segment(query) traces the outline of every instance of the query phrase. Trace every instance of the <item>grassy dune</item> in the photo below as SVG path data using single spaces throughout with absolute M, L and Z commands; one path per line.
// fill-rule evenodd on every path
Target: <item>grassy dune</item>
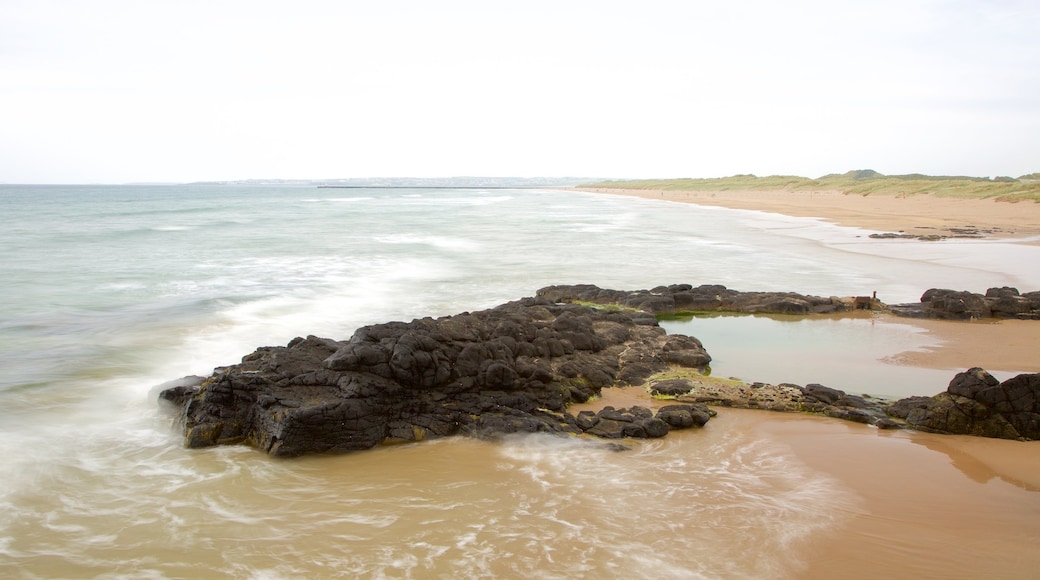
M 847 195 L 875 195 L 894 196 L 933 195 L 937 197 L 972 199 L 992 199 L 1009 202 L 1029 201 L 1040 202 L 1040 174 L 1031 174 L 1018 179 L 1006 178 L 993 179 L 959 176 L 929 176 L 917 174 L 888 176 L 869 170 L 827 175 L 816 179 L 794 176 L 770 176 L 738 175 L 729 177 L 704 179 L 690 178 L 658 180 L 629 180 L 607 181 L 585 185 L 581 187 L 678 191 L 838 191 Z

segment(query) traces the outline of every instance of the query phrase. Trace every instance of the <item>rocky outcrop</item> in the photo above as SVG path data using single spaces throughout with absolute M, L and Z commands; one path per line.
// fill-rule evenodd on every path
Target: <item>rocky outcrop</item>
M 916 397 L 900 400 L 886 409 L 889 414 L 904 419 L 909 427 L 930 432 L 972 435 L 1008 439 L 1040 440 L 1040 374 L 1022 374 L 1001 383 L 986 371 L 976 367 L 956 375 L 945 392 L 933 397 Z
M 888 311 L 895 315 L 907 317 L 964 320 L 995 318 L 1040 319 L 1040 291 L 1021 294 L 1018 289 L 1010 287 L 991 288 L 984 294 L 944 289 L 928 289 L 917 303 L 886 305 L 874 296 L 836 297 L 823 297 L 786 292 L 746 292 L 729 289 L 721 285 L 701 285 L 677 284 L 645 290 L 627 291 L 604 289 L 592 284 L 549 286 L 538 291 L 536 295 L 560 302 L 612 305 L 659 314 L 707 312 L 766 313 L 804 315 L 837 313 L 863 309 Z
M 848 394 L 843 391 L 818 384 L 810 384 L 803 386 L 787 383 L 776 385 L 761 383 L 746 383 L 736 380 L 690 375 L 686 377 L 651 378 L 648 382 L 648 390 L 654 396 L 672 398 L 681 403 L 705 404 L 715 406 L 767 410 L 783 412 L 797 412 L 812 413 L 876 426 L 885 429 L 902 428 L 904 424 L 888 415 L 885 410 L 891 401 Z
M 161 398 L 179 407 L 187 447 L 243 443 L 279 456 L 366 449 L 382 443 L 406 442 L 458 434 L 481 436 L 518 432 L 586 433 L 602 437 L 657 437 L 672 429 L 699 423 L 676 418 L 678 410 L 659 418 L 638 407 L 582 421 L 568 413 L 567 404 L 585 401 L 607 386 L 640 384 L 652 374 L 668 368 L 704 368 L 711 360 L 698 340 L 683 335 L 668 336 L 648 313 L 599 310 L 530 297 L 485 311 L 362 327 L 347 342 L 315 337 L 297 338 L 284 347 L 261 347 L 234 366 L 220 368 L 199 384 L 184 383 L 162 392 Z M 705 411 L 692 407 L 685 412 L 700 419 Z
M 569 302 L 623 306 L 629 308 L 660 314 L 705 311 L 794 314 L 820 314 L 849 311 L 859 308 L 871 308 L 881 305 L 870 296 L 858 300 L 852 297 L 822 297 L 786 292 L 743 292 L 729 289 L 721 285 L 703 285 L 695 287 L 688 284 L 678 284 L 656 287 L 649 290 L 624 291 L 604 289 L 588 284 L 551 286 L 538 290 L 537 295 L 559 302 Z
M 991 234 L 997 233 L 1000 230 L 992 229 L 982 230 L 972 227 L 951 227 L 942 230 L 947 233 L 927 233 L 929 234 L 899 232 L 899 233 L 890 232 L 870 234 L 868 237 L 874 239 L 914 239 L 922 241 L 940 241 L 951 238 L 983 238 Z
M 984 294 L 944 289 L 930 289 L 925 292 L 918 303 L 890 305 L 889 310 L 894 314 L 908 317 L 959 320 L 968 320 L 988 318 L 1008 318 L 1040 320 L 1040 292 L 1032 292 L 1021 294 L 1018 289 L 1011 287 L 989 288 Z
M 706 424 L 716 413 L 703 404 L 676 404 L 663 407 L 657 411 L 656 415 L 648 409 L 639 406 L 623 409 L 616 409 L 611 406 L 606 406 L 596 414 L 591 411 L 582 411 L 576 416 L 577 423 L 585 433 L 608 439 L 633 438 L 656 438 L 665 436 L 670 430 L 700 427 Z
M 362 327 L 347 342 L 317 337 L 296 338 L 284 347 L 261 347 L 232 366 L 217 368 L 210 377 L 189 377 L 165 385 L 158 398 L 174 407 L 188 447 L 246 443 L 273 455 L 290 456 L 319 452 L 342 452 L 458 434 L 483 437 L 512 433 L 544 432 L 605 438 L 660 437 L 672 430 L 704 425 L 714 413 L 706 405 L 817 413 L 885 428 L 911 427 L 929 431 L 1021 439 L 1040 439 L 1040 374 L 1022 375 L 1001 383 L 977 367 L 957 376 L 946 392 L 934 397 L 914 397 L 893 403 L 817 385 L 747 383 L 705 376 L 711 358 L 697 338 L 665 334 L 654 314 L 713 310 L 807 314 L 885 307 L 872 298 L 824 298 L 788 293 L 734 291 L 718 285 L 693 286 L 681 284 L 631 292 L 602 289 L 592 285 L 556 286 L 539 289 L 537 298 L 527 298 L 484 311 Z M 979 318 L 989 316 L 1040 318 L 1040 292 L 1021 294 L 1014 288 L 992 288 L 984 295 L 948 290 L 928 290 L 918 304 L 896 313 L 942 318 Z M 567 407 L 599 394 L 604 387 L 643 385 L 651 395 L 676 402 L 654 412 L 640 406 L 571 414 Z

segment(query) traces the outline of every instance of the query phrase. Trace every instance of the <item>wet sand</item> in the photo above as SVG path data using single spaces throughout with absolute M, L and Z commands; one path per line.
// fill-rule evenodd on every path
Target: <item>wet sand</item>
M 790 450 L 799 461 L 835 479 L 836 486 L 857 498 L 843 508 L 844 527 L 805 546 L 794 546 L 808 567 L 800 577 L 817 578 L 887 576 L 924 577 L 1034 577 L 1040 566 L 1040 441 L 1025 442 L 885 430 L 824 417 L 724 408 L 704 429 L 730 421 Z M 619 190 L 593 190 L 599 192 L 819 218 L 845 226 L 881 231 L 920 234 L 949 233 L 951 228 L 976 228 L 991 237 L 1020 238 L 1031 244 L 1040 233 L 1040 204 L 946 199 L 929 196 L 849 196 L 834 192 L 687 192 Z M 955 372 L 974 366 L 994 371 L 1040 372 L 1036 347 L 1040 342 L 1040 321 L 1003 320 L 966 322 L 908 319 L 881 314 L 879 323 L 913 324 L 939 339 L 940 345 L 890 356 L 885 362 Z M 606 389 L 602 398 L 572 410 L 641 405 L 655 407 L 668 402 L 652 400 L 643 388 Z
M 997 577 L 1031 577 L 1040 566 L 1040 441 L 1028 442 L 886 430 L 821 416 L 722 407 L 704 430 L 738 430 L 778 445 L 795 460 L 830 478 L 834 493 L 849 498 L 838 510 L 839 528 L 789 547 L 806 567 L 796 576 L 803 578 L 915 577 L 956 578 Z M 654 408 L 671 402 L 651 399 L 640 386 L 605 390 L 598 401 L 571 408 L 575 412 L 611 405 L 619 408 L 638 404 Z M 672 436 L 695 436 L 681 433 Z
M 941 198 L 929 195 L 898 196 L 884 195 L 849 195 L 834 191 L 680 191 L 578 188 L 583 191 L 732 208 L 762 211 L 798 217 L 815 217 L 840 225 L 884 232 L 902 232 L 919 235 L 935 234 L 950 235 L 950 228 L 972 228 L 988 236 L 1027 238 L 1040 236 L 1040 203 L 1030 202 L 1009 203 L 986 199 L 965 199 Z
M 836 479 L 839 489 L 852 492 L 859 501 L 844 507 L 845 525 L 836 533 L 814 539 L 805 559 L 809 566 L 804 577 L 819 578 L 882 576 L 963 578 L 986 577 L 996 578 L 1031 577 L 1040 566 L 1040 442 L 1023 442 L 905 432 L 891 432 L 831 419 L 782 415 L 768 418 L 752 416 L 756 411 L 726 410 L 725 420 L 748 421 L 748 428 L 788 447 L 803 463 Z
M 1040 359 L 1037 355 L 1040 342 L 1040 321 L 1022 320 L 998 320 L 958 321 L 910 319 L 886 315 L 877 318 L 882 323 L 896 323 L 913 325 L 923 329 L 942 342 L 939 346 L 904 352 L 889 358 L 884 362 L 924 368 L 964 370 L 976 366 L 992 371 L 1011 371 L 1040 372 Z

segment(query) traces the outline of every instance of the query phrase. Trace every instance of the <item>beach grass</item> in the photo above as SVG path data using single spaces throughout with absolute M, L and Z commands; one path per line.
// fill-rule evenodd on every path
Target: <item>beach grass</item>
M 1032 201 L 1040 203 L 1040 180 L 1029 179 L 1033 174 L 1017 179 L 1007 177 L 987 178 L 960 176 L 931 176 L 916 174 L 887 176 L 868 169 L 838 174 L 831 174 L 816 179 L 796 176 L 772 176 L 738 175 L 720 178 L 695 178 L 605 181 L 581 186 L 591 188 L 631 189 L 715 192 L 738 191 L 790 191 L 795 192 L 834 191 L 847 195 L 906 197 L 920 195 L 962 199 L 992 199 L 1008 202 Z

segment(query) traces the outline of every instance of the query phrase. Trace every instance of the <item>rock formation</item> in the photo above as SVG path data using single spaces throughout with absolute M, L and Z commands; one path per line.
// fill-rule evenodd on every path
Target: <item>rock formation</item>
M 602 437 L 657 437 L 686 424 L 671 411 L 660 419 L 637 407 L 579 420 L 566 411 L 569 403 L 587 401 L 604 387 L 640 384 L 653 373 L 669 368 L 703 369 L 711 360 L 699 341 L 688 336 L 666 334 L 650 313 L 599 310 L 530 297 L 485 311 L 440 318 L 381 324 L 360 328 L 348 342 L 315 337 L 297 338 L 284 347 L 261 347 L 235 365 L 220 369 L 196 385 L 179 385 L 163 392 L 161 397 L 182 409 L 186 445 L 192 448 L 241 442 L 279 456 L 366 449 L 382 443 L 405 442 L 456 434 L 485 435 L 518 432 L 588 433 Z M 708 411 L 703 406 L 685 405 L 685 413 L 701 417 Z
M 1018 289 L 1010 287 L 990 288 L 984 294 L 944 289 L 928 289 L 917 303 L 886 305 L 874 296 L 836 297 L 823 297 L 786 292 L 748 292 L 732 290 L 720 285 L 701 285 L 677 284 L 644 290 L 628 291 L 605 289 L 586 284 L 549 286 L 538 291 L 537 295 L 557 301 L 618 306 L 660 314 L 703 312 L 768 313 L 802 315 L 839 313 L 861 309 L 888 311 L 895 315 L 907 317 L 964 320 L 995 317 L 1040 320 L 1040 291 L 1021 294 Z
M 911 428 L 930 432 L 972 435 L 1008 439 L 1040 440 L 1040 374 L 1022 374 L 1001 383 L 986 371 L 976 367 L 956 375 L 945 392 L 932 397 L 912 397 L 898 401 L 887 409 L 888 414 L 904 419 Z
M 944 289 L 931 289 L 925 292 L 918 303 L 890 305 L 888 309 L 894 314 L 907 317 L 964 320 L 991 318 L 1008 318 L 1040 320 L 1040 292 L 1036 291 L 1021 294 L 1018 289 L 1010 287 L 989 288 L 984 294 Z
M 843 391 L 818 384 L 799 385 L 787 383 L 776 385 L 755 382 L 750 384 L 731 379 L 721 379 L 700 375 L 675 376 L 676 372 L 652 377 L 647 383 L 648 390 L 652 396 L 671 398 L 681 403 L 704 404 L 715 406 L 767 410 L 783 412 L 799 412 L 819 414 L 876 426 L 884 429 L 901 428 L 905 424 L 887 415 L 886 408 L 892 401 L 849 394 Z
M 551 286 L 538 290 L 537 295 L 559 302 L 571 302 L 623 306 L 628 308 L 660 314 L 705 311 L 794 314 L 823 314 L 856 310 L 856 299 L 851 297 L 822 297 L 786 292 L 743 292 L 729 289 L 721 285 L 703 285 L 695 287 L 689 284 L 678 284 L 658 287 L 648 290 L 626 291 L 603 289 L 592 284 Z M 877 301 L 867 298 L 867 305 L 871 306 Z
M 945 393 L 890 402 L 846 393 L 823 385 L 751 384 L 706 376 L 711 358 L 697 338 L 665 334 L 654 313 L 713 310 L 808 314 L 846 311 L 864 303 L 872 308 L 885 307 L 872 298 L 823 298 L 790 293 L 733 291 L 718 285 L 693 286 L 681 284 L 631 292 L 602 289 L 592 285 L 554 286 L 538 290 L 539 295 L 478 312 L 361 327 L 347 342 L 317 337 L 296 338 L 284 347 L 260 347 L 236 365 L 219 368 L 209 377 L 190 377 L 164 385 L 160 398 L 176 408 L 188 447 L 246 443 L 276 456 L 359 450 L 379 445 L 461 434 L 484 437 L 517 432 L 545 432 L 612 439 L 661 437 L 671 430 L 704 425 L 714 413 L 707 405 L 816 413 L 886 428 L 914 427 L 921 430 L 1020 439 L 1040 439 L 1040 374 L 1024 374 L 1001 383 L 978 367 L 957 375 Z M 1040 317 L 1040 291 L 1022 295 L 1014 288 L 994 288 L 983 295 L 947 290 L 928 290 L 919 305 L 900 305 L 929 317 L 968 318 L 990 316 Z M 585 402 L 607 387 L 642 386 L 653 396 L 675 401 L 654 413 L 642 407 L 570 414 L 568 404 Z

